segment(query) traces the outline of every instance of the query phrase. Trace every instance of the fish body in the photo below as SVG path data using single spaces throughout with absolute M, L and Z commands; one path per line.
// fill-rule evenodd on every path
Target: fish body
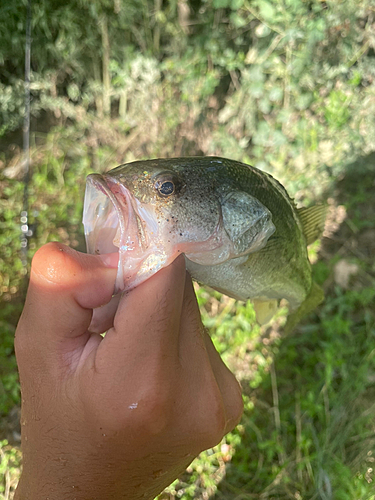
M 267 322 L 275 312 L 280 298 L 288 300 L 291 311 L 307 313 L 322 300 L 322 294 L 312 282 L 311 270 L 306 245 L 318 237 L 324 223 L 324 208 L 298 209 L 281 184 L 270 175 L 246 164 L 218 157 L 193 157 L 139 161 L 122 165 L 101 176 L 94 174 L 88 177 L 83 220 L 89 253 L 108 253 L 118 251 L 120 255 L 116 287 L 118 291 L 132 288 L 171 262 L 182 252 L 185 256 L 187 269 L 195 280 L 239 300 L 253 299 L 259 322 Z

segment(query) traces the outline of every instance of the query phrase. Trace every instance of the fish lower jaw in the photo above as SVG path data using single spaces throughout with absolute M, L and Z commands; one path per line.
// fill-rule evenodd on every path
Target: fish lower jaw
M 171 263 L 175 259 L 178 254 L 171 255 L 164 250 L 159 250 L 155 251 L 155 249 L 149 250 L 146 254 L 142 253 L 140 257 L 132 256 L 127 251 L 121 252 L 121 246 L 118 270 L 115 286 L 115 294 L 121 292 L 128 291 L 137 286 L 149 278 L 154 274 Z

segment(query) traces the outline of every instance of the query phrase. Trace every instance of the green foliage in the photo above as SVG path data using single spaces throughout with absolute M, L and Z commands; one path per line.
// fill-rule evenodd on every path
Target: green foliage
M 243 304 L 201 288 L 196 288 L 203 319 L 220 354 L 241 381 L 244 391 L 245 413 L 241 425 L 212 450 L 205 451 L 159 499 L 303 499 L 374 500 L 373 485 L 374 440 L 373 407 L 375 311 L 373 245 L 374 234 L 373 173 L 358 166 L 344 189 L 339 183 L 350 173 L 345 167 L 353 159 L 374 150 L 375 122 L 375 37 L 373 33 L 373 2 L 369 0 L 310 0 L 205 0 L 160 2 L 156 0 L 73 0 L 65 3 L 47 0 L 33 3 L 31 80 L 32 112 L 31 180 L 29 187 L 30 222 L 37 227 L 29 246 L 29 258 L 46 241 L 57 240 L 84 250 L 81 219 L 85 177 L 91 171 L 102 172 L 123 162 L 149 157 L 216 154 L 248 162 L 275 175 L 299 202 L 310 203 L 325 194 L 345 206 L 348 214 L 333 252 L 316 244 L 308 250 L 314 262 L 314 279 L 327 290 L 325 303 L 289 338 L 281 338 L 278 327 L 285 321 L 286 308 L 282 308 L 271 329 L 257 327 L 252 304 Z M 2 147 L 19 140 L 23 111 L 23 84 L 26 2 L 3 2 L 0 6 L 0 296 L 0 414 L 4 419 L 20 398 L 12 336 L 22 307 L 26 282 L 20 256 L 20 218 L 23 196 L 21 156 L 18 149 Z M 11 495 L 20 460 L 17 449 L 3 442 L 0 449 L 0 495 Z M 335 266 L 343 255 L 358 266 L 358 279 L 347 291 L 335 284 Z
M 368 26 L 371 15 L 371 0 L 332 2 L 290 0 L 286 4 L 264 0 L 210 0 L 185 4 L 184 11 L 180 2 L 124 1 L 69 2 L 65 6 L 50 0 L 42 5 L 33 4 L 32 106 L 34 115 L 48 110 L 62 126 L 74 119 L 88 129 L 95 117 L 104 117 L 106 98 L 112 100 L 111 115 L 120 117 L 125 131 L 137 130 L 143 137 L 143 156 L 176 154 L 176 150 L 220 154 L 253 163 L 272 172 L 280 179 L 289 182 L 290 189 L 301 198 L 314 194 L 318 195 L 339 172 L 342 165 L 371 147 L 375 129 L 373 52 L 375 41 Z M 0 135 L 19 126 L 22 113 L 21 73 L 24 36 L 24 20 L 21 6 L 3 5 L 0 10 L 3 19 L 10 17 L 13 23 L 0 26 L 7 42 L 1 52 L 3 80 L 0 96 Z M 199 137 L 194 146 L 186 147 L 192 128 Z M 108 49 L 103 29 L 106 25 L 110 44 Z
M 0 367 L 0 415 L 5 415 L 12 409 L 14 405 L 19 403 L 20 399 L 18 377 L 13 348 L 13 338 L 18 317 L 21 311 L 22 305 L 9 302 L 2 305 L 0 313 L 0 358 L 1 362 Z
M 0 441 L 0 500 L 7 500 L 10 498 L 10 494 L 14 491 L 16 485 L 19 477 L 19 470 L 21 459 L 21 454 L 20 450 L 9 445 L 6 439 L 5 440 Z

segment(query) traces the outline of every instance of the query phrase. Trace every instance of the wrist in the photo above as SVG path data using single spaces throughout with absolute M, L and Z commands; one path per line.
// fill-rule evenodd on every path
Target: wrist
M 52 471 L 46 473 L 48 477 L 43 474 L 30 472 L 23 470 L 14 496 L 14 500 L 119 500 L 123 498 L 135 500 L 153 500 L 169 483 L 173 481 L 174 477 L 170 479 L 167 483 L 155 481 L 150 486 L 150 481 L 146 481 L 147 487 L 145 492 L 145 484 L 139 483 L 135 488 L 133 478 L 119 477 L 114 477 L 111 473 L 105 474 L 105 464 L 100 471 L 95 472 L 89 469 L 86 473 L 81 470 L 79 481 L 72 479 L 70 474 L 61 474 L 63 467 L 61 463 L 60 473 L 56 474 Z M 113 463 L 112 467 L 118 471 L 118 465 Z

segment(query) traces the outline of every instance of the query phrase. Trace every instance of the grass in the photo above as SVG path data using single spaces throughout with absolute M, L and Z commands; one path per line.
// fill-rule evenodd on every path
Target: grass
M 202 316 L 218 350 L 243 385 L 245 409 L 241 424 L 216 447 L 201 454 L 181 477 L 159 496 L 159 500 L 216 500 L 275 499 L 338 500 L 374 500 L 375 464 L 375 270 L 373 257 L 375 253 L 375 203 L 373 198 L 374 158 L 370 155 L 364 162 L 360 162 L 342 172 L 341 180 L 331 186 L 329 194 L 334 208 L 327 237 L 310 249 L 314 264 L 314 278 L 325 289 L 326 301 L 287 337 L 281 332 L 287 308 L 282 308 L 271 326 L 261 328 L 256 324 L 254 311 L 250 303 L 245 304 L 196 286 Z M 21 460 L 17 419 L 20 397 L 13 347 L 13 337 L 18 317 L 22 309 L 25 282 L 19 257 L 19 234 L 18 221 L 22 200 L 22 184 L 16 179 L 0 178 L 2 190 L 0 226 L 1 303 L 0 312 L 0 415 L 0 500 L 11 500 L 19 473 Z M 49 137 L 46 147 L 36 160 L 30 191 L 30 200 L 37 228 L 30 245 L 30 257 L 37 247 L 49 240 L 57 239 L 83 250 L 82 229 L 80 223 L 85 177 L 91 169 L 84 146 L 77 147 L 80 138 L 65 136 L 65 146 L 57 133 Z M 344 262 L 356 266 L 345 287 L 338 285 L 337 265 Z M 104 170 L 109 159 L 103 151 L 97 171 Z M 73 142 L 76 150 L 69 149 Z

